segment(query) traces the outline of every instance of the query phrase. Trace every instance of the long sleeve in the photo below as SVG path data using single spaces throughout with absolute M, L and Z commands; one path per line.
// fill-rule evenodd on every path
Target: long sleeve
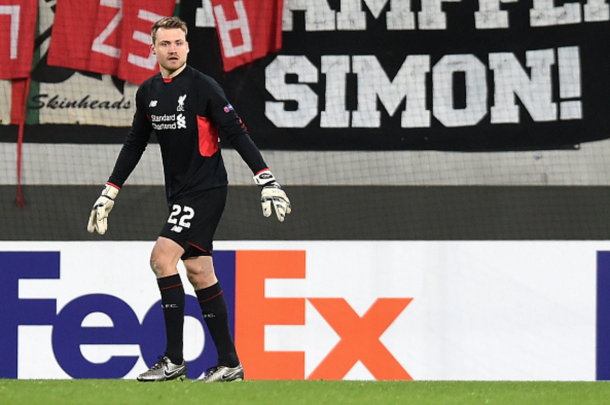
M 239 154 L 254 174 L 255 174 L 268 167 L 259 150 L 251 138 L 246 128 L 241 119 L 227 100 L 224 92 L 220 86 L 215 82 L 211 82 L 212 90 L 212 97 L 210 98 L 209 113 L 216 124 L 218 125 L 220 133 Z
M 122 187 L 125 182 L 137 165 L 148 144 L 152 130 L 152 126 L 141 105 L 141 98 L 142 86 L 136 94 L 136 110 L 130 131 L 124 144 L 119 154 L 113 170 L 108 182 L 120 188 Z

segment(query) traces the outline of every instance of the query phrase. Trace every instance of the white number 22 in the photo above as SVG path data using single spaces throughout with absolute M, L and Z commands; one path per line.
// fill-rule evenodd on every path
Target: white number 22
M 194 217 L 195 213 L 194 209 L 190 207 L 186 206 L 181 206 L 175 203 L 172 207 L 172 211 L 169 217 L 167 222 L 185 228 L 190 228 L 191 225 L 190 220 Z

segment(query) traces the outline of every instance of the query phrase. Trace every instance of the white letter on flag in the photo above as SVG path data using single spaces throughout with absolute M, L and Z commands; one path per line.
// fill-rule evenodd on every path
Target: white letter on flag
M 214 12 L 216 17 L 218 30 L 220 35 L 225 57 L 232 57 L 253 51 L 252 42 L 246 11 L 242 1 L 236 1 L 234 4 L 238 19 L 235 20 L 227 21 L 222 5 L 218 5 L 214 7 Z M 240 30 L 243 43 L 238 46 L 234 46 L 231 39 L 230 31 L 236 29 Z

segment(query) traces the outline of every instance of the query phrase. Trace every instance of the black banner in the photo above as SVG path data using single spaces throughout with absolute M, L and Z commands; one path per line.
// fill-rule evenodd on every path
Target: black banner
M 513 1 L 491 0 L 468 1 L 450 0 L 318 0 L 306 2 L 285 1 L 282 51 L 225 74 L 222 69 L 218 38 L 214 28 L 201 23 L 206 1 L 182 0 L 181 15 L 189 23 L 190 64 L 217 79 L 248 127 L 256 143 L 264 149 L 307 150 L 425 150 L 494 151 L 578 148 L 579 143 L 609 138 L 610 115 L 606 110 L 610 93 L 609 5 L 603 0 L 562 1 L 546 0 Z

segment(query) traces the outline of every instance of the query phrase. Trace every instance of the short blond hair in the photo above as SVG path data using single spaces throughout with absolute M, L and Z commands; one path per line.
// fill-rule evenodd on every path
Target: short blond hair
M 182 20 L 178 17 L 175 16 L 171 17 L 165 17 L 157 21 L 153 26 L 151 32 L 152 44 L 155 44 L 156 36 L 157 31 L 161 28 L 168 29 L 181 29 L 187 36 L 187 24 Z

